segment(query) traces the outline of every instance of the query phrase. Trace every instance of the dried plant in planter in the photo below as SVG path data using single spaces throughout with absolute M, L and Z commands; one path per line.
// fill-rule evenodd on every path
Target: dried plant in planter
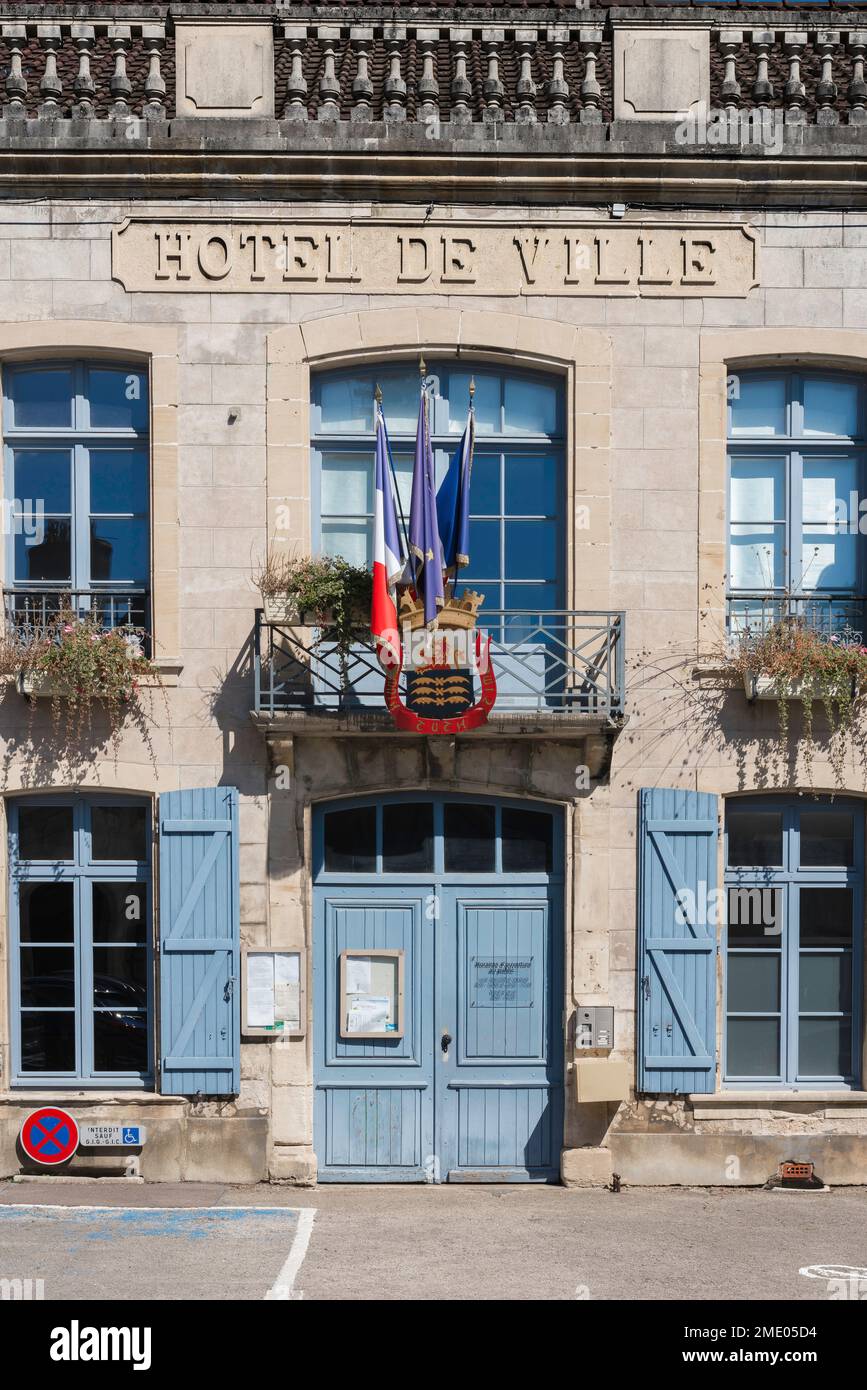
M 341 558 L 328 556 L 318 557 L 285 555 L 269 550 L 267 558 L 256 574 L 255 581 L 264 599 L 268 621 L 300 622 L 322 628 L 321 638 L 334 643 L 342 658 L 346 656 L 353 641 L 369 622 L 372 588 L 372 574 L 366 567 L 356 566 Z
M 745 633 L 721 653 L 722 664 L 733 676 L 743 680 L 748 693 L 755 693 L 758 681 L 768 681 L 777 701 L 780 742 L 788 742 L 791 700 L 798 700 L 802 708 L 805 765 L 811 779 L 814 748 L 814 702 L 822 702 L 830 729 L 829 757 L 838 786 L 844 786 L 843 764 L 849 738 L 859 717 L 861 700 L 867 691 L 867 646 L 862 644 L 861 635 L 847 628 L 827 635 L 797 618 L 787 618 L 756 634 Z

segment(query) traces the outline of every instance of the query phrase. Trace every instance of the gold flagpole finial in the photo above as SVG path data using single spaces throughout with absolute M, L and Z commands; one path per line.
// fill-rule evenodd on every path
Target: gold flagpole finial
M 472 405 L 472 403 L 476 388 L 475 383 L 474 377 L 471 377 L 469 385 L 469 391 L 470 401 Z
M 378 405 L 381 406 L 383 398 L 381 386 L 377 383 L 375 387 L 374 397 Z
M 423 355 L 420 354 L 419 361 L 419 371 L 421 378 L 424 378 L 426 374 L 426 366 Z

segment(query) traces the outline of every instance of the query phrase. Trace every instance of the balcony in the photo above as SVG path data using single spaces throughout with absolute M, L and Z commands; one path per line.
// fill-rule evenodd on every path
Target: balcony
M 865 598 L 848 593 L 836 594 L 829 593 L 801 595 L 739 594 L 727 598 L 728 634 L 730 641 L 747 641 L 759 639 L 783 622 L 798 623 L 827 638 L 835 637 L 852 642 L 862 642 L 865 628 Z
M 80 618 L 98 621 L 106 630 L 121 627 L 134 628 L 146 634 L 142 641 L 143 654 L 149 655 L 150 597 L 147 590 L 128 587 L 115 590 L 102 589 L 71 590 L 67 587 L 34 587 L 4 591 L 4 615 L 7 634 L 27 643 L 40 638 L 49 632 L 61 611 L 70 610 Z
M 611 612 L 488 610 L 480 630 L 491 638 L 490 657 L 497 680 L 497 701 L 486 727 L 489 732 L 554 736 L 579 729 L 616 727 L 623 720 L 625 704 L 624 654 L 625 613 Z M 389 729 L 393 724 L 384 704 L 384 676 L 369 633 L 362 633 L 343 657 L 326 633 L 300 624 L 265 622 L 263 610 L 257 610 L 253 643 L 254 717 L 263 728 L 367 733 Z M 405 675 L 401 676 L 400 693 L 405 700 Z

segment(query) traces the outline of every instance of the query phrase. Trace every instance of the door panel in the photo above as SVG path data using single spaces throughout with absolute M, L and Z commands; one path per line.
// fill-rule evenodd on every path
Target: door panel
M 415 886 L 411 889 L 384 887 L 368 890 L 334 887 L 317 894 L 317 948 L 314 964 L 316 1055 L 315 1119 L 317 1135 L 325 1138 L 324 1152 L 319 1148 L 320 1180 L 423 1181 L 432 1147 L 433 1120 L 432 1065 L 432 998 L 434 923 L 424 921 L 423 905 L 431 890 Z M 363 949 L 404 950 L 404 1035 L 393 1039 L 345 1038 L 340 1036 L 340 958 L 342 951 Z
M 552 950 L 552 903 L 547 886 L 451 888 L 443 892 L 440 1025 L 456 1038 L 445 1053 L 441 1048 L 438 1069 L 438 1153 L 443 1176 L 450 1181 L 553 1180 L 558 1176 L 562 1110 L 562 1049 L 554 1029 L 554 1000 L 560 998 L 559 965 Z
M 540 863 L 537 849 L 516 857 L 525 870 L 504 875 L 498 835 L 501 818 L 492 803 L 434 797 L 434 871 L 402 876 L 380 869 L 380 850 L 373 852 L 370 872 L 345 873 L 323 858 L 315 894 L 314 978 L 315 1143 L 321 1181 L 467 1182 L 558 1181 L 563 1118 L 562 868 L 557 815 L 552 815 L 552 844 Z M 404 1031 L 402 1037 L 341 1037 L 340 963 L 342 951 L 404 951 Z M 384 865 L 387 835 L 377 830 Z

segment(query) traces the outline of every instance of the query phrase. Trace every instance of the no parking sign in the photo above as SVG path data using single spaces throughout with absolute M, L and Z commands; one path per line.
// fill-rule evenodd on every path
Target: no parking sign
M 45 1107 L 26 1117 L 21 1129 L 20 1138 L 22 1150 L 32 1160 L 43 1165 L 58 1165 L 71 1158 L 79 1146 L 79 1131 L 75 1120 L 69 1113 L 55 1107 Z

